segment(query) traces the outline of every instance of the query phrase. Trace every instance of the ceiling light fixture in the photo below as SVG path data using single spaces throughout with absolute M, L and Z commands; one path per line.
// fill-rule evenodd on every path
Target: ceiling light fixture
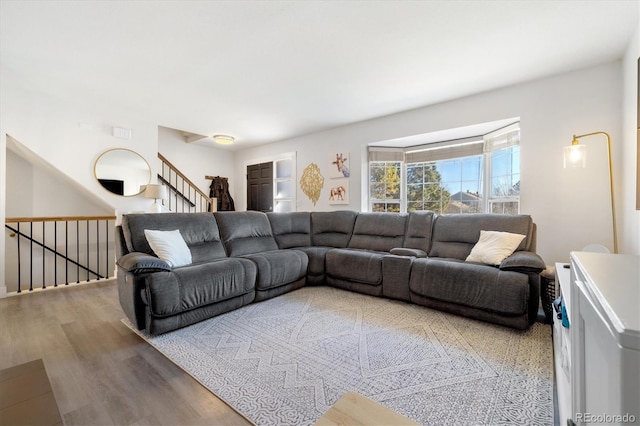
M 213 139 L 216 143 L 224 145 L 228 145 L 233 144 L 235 140 L 234 137 L 227 135 L 215 135 L 214 134 Z

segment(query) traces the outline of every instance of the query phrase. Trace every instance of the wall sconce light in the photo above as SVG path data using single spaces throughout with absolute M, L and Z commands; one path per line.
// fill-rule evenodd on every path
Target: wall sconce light
M 586 167 L 586 148 L 584 145 L 580 145 L 578 139 L 579 139 L 596 135 L 602 135 L 606 136 L 608 157 L 609 178 L 613 232 L 613 243 L 614 253 L 618 253 L 617 231 L 614 194 L 613 172 L 611 148 L 611 139 L 609 134 L 605 132 L 594 132 L 586 134 L 574 136 L 571 145 L 564 148 L 564 167 Z
M 164 210 L 162 204 L 158 203 L 158 199 L 167 199 L 168 195 L 167 187 L 163 185 L 153 184 L 146 185 L 144 195 L 145 193 L 145 198 L 154 199 L 154 203 L 150 207 L 149 212 L 156 213 L 160 213 Z
M 235 140 L 234 137 L 227 135 L 214 135 L 212 138 L 216 143 L 224 145 L 228 145 L 233 144 Z

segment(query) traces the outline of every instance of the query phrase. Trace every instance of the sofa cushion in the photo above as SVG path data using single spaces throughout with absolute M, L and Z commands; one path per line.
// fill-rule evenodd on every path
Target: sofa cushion
M 172 267 L 178 267 L 188 265 L 192 263 L 192 257 L 189 249 L 181 235 L 179 230 L 167 231 L 162 231 L 145 229 L 144 232 L 150 246 L 156 256 L 163 260 Z
M 361 213 L 357 216 L 351 238 L 348 245 L 349 249 L 350 248 L 389 252 L 393 247 L 403 247 L 407 215 L 406 214 L 384 213 L 375 213 Z
M 381 285 L 383 276 L 382 271 L 382 261 L 386 253 L 352 249 L 334 249 L 327 252 L 326 257 L 326 271 L 327 275 L 345 280 L 372 285 Z
M 254 211 L 246 211 L 244 212 L 217 212 L 215 215 L 225 247 L 229 256 L 242 256 L 248 254 L 264 252 L 279 249 L 272 234 L 270 223 L 265 213 Z
M 500 265 L 507 257 L 511 255 L 520 244 L 526 235 L 495 231 L 487 231 L 481 230 L 479 239 L 472 249 L 465 261 L 483 263 L 496 266 Z
M 313 275 L 317 276 L 325 274 L 326 270 L 325 261 L 327 253 L 335 248 L 329 247 L 300 247 L 296 249 L 302 251 L 306 253 L 308 257 L 308 268 L 307 272 L 309 275 Z
M 144 234 L 145 229 L 166 231 L 179 230 L 185 242 L 190 249 L 193 263 L 201 263 L 226 257 L 225 251 L 222 244 L 215 217 L 209 213 L 159 213 L 155 214 L 127 214 L 122 216 L 122 230 L 127 248 L 129 252 L 140 252 L 150 254 L 154 254 Z
M 422 251 L 428 253 L 431 246 L 432 228 L 435 215 L 433 211 L 415 211 L 410 213 L 408 218 L 403 247 Z
M 299 247 L 306 247 L 311 246 L 311 214 L 308 212 L 290 212 L 285 213 L 275 212 L 269 212 L 267 216 L 271 225 L 272 233 L 280 249 Z
M 311 212 L 312 245 L 317 246 L 322 246 L 343 248 L 347 247 L 352 234 L 355 221 L 358 213 L 351 211 L 336 211 L 332 212 Z
M 529 297 L 529 284 L 527 275 L 515 272 L 502 271 L 497 268 L 485 265 L 467 263 L 453 259 L 428 259 L 415 259 L 412 265 L 409 287 L 411 292 L 434 299 L 507 315 L 520 315 L 527 312 Z
M 246 255 L 243 257 L 249 259 L 255 263 L 257 267 L 257 273 L 256 290 L 263 290 L 281 286 L 298 280 L 306 276 L 308 265 L 308 259 L 306 254 L 302 251 L 290 249 L 292 250 L 276 250 Z
M 257 271 L 255 264 L 248 259 L 234 258 L 232 259 L 222 259 L 212 262 L 175 269 L 170 272 L 157 272 L 146 276 L 147 284 L 143 294 L 143 300 L 149 307 L 152 315 L 158 317 L 170 316 L 210 304 L 215 303 L 254 291 L 254 287 Z
M 516 251 L 527 250 L 533 239 L 532 235 L 534 226 L 530 215 L 474 214 L 447 214 L 436 216 L 434 221 L 432 242 L 428 257 L 453 258 L 463 260 L 467 258 L 473 247 L 479 239 L 481 230 L 499 231 L 525 235 L 526 237 L 519 245 Z

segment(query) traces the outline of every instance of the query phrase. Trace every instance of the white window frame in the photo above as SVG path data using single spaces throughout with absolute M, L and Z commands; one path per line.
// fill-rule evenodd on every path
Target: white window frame
M 518 207 L 517 213 L 520 214 L 520 195 L 515 196 L 503 197 L 494 197 L 491 195 L 492 191 L 492 185 L 493 177 L 491 173 L 493 160 L 492 156 L 492 152 L 486 153 L 485 164 L 487 164 L 487 169 L 485 175 L 485 186 L 488 190 L 485 202 L 485 206 L 484 210 L 489 213 L 493 212 L 492 204 L 499 203 L 516 202 Z M 512 147 L 506 147 L 501 149 L 508 149 Z
M 441 161 L 459 160 L 470 157 L 481 157 L 482 176 L 479 179 L 481 187 L 481 192 L 484 194 L 480 202 L 480 205 L 484 212 L 486 211 L 485 207 L 486 205 L 484 193 L 482 190 L 486 185 L 485 183 L 486 179 L 485 172 L 485 162 L 484 164 L 486 158 L 484 154 L 479 154 L 479 155 L 455 157 L 434 161 L 430 161 L 411 163 L 404 163 L 405 173 L 405 177 L 408 176 L 407 167 L 408 169 L 409 164 L 422 164 L 437 163 Z M 405 211 L 408 211 L 408 206 L 409 200 L 405 198 L 404 203 Z M 406 188 L 408 184 L 406 180 L 402 188 Z
M 492 214 L 494 203 L 517 203 L 517 211 L 519 215 L 521 206 L 520 195 L 505 197 L 492 197 L 492 153 L 504 149 L 519 145 L 519 122 L 483 136 L 484 144 L 484 149 L 482 153 L 482 172 L 481 187 L 482 199 L 481 204 L 483 212 Z M 373 203 L 380 203 L 389 204 L 390 200 L 384 199 L 371 199 L 371 163 L 377 163 L 400 162 L 400 200 L 393 199 L 392 203 L 400 202 L 400 212 L 407 213 L 407 166 L 406 157 L 407 153 L 414 153 L 434 149 L 452 148 L 456 150 L 456 141 L 444 141 L 439 143 L 416 146 L 395 150 L 396 153 L 401 153 L 403 160 L 368 160 L 367 188 L 368 210 L 373 212 Z M 469 145 L 474 138 L 468 138 L 457 146 Z M 466 154 L 459 157 L 451 157 L 450 159 L 466 158 Z M 444 159 L 429 161 L 423 163 L 443 161 Z M 385 149 L 392 153 L 393 149 Z
M 404 165 L 404 161 L 396 160 L 373 160 L 368 162 L 367 194 L 369 211 L 373 211 L 373 204 L 381 203 L 388 204 L 398 204 L 400 207 L 400 212 L 402 213 L 406 212 L 406 202 L 402 201 L 406 199 L 405 192 L 406 171 Z M 371 198 L 371 163 L 400 163 L 400 199 L 387 199 Z

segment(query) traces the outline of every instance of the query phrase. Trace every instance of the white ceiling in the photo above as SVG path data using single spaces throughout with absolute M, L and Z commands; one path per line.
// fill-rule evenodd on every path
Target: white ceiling
M 105 108 L 117 108 L 161 125 L 200 135 L 227 134 L 235 136 L 238 143 L 226 149 L 241 149 L 453 99 L 507 85 L 619 59 L 623 54 L 638 22 L 639 1 L 543 1 L 169 1 L 26 1 L 0 0 L 0 79 L 17 79 L 29 87 L 83 105 L 100 104 Z

